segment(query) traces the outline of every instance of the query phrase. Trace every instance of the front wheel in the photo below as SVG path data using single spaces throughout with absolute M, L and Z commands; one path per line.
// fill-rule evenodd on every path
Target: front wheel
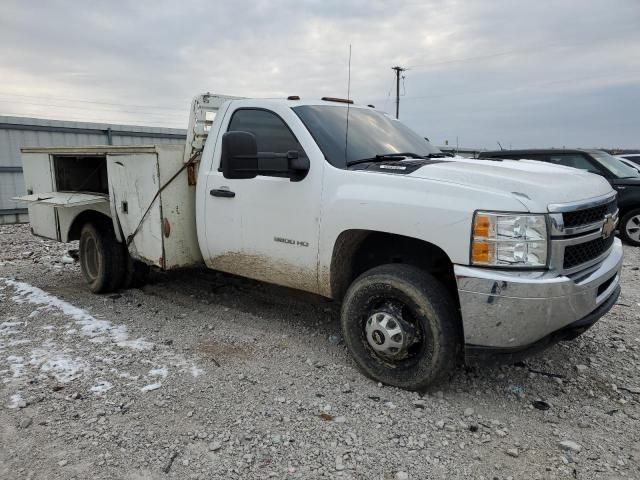
M 410 265 L 390 264 L 371 269 L 357 278 L 349 288 L 344 298 L 341 315 L 343 335 L 347 346 L 360 370 L 367 376 L 383 383 L 410 390 L 423 390 L 436 383 L 455 367 L 460 342 L 458 313 L 449 293 L 440 282 L 428 273 Z
M 640 246 L 640 208 L 629 212 L 622 217 L 620 225 L 620 232 L 622 239 L 626 241 L 629 244 L 635 246 Z

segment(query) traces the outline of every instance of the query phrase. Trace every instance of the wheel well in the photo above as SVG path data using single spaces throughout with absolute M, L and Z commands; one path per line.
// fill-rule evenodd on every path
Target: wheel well
M 75 240 L 79 240 L 83 226 L 87 223 L 94 222 L 111 222 L 111 218 L 103 213 L 93 210 L 85 210 L 75 217 L 69 229 L 68 236 L 69 241 Z
M 458 297 L 452 262 L 446 253 L 439 247 L 426 241 L 406 236 L 383 232 L 362 230 L 349 230 L 342 233 L 338 238 L 335 245 L 331 263 L 331 286 L 332 296 L 337 299 L 341 299 L 354 279 L 369 269 L 383 264 L 396 263 L 414 265 L 430 273 L 440 280 L 443 284 L 452 294 L 452 298 L 457 302 Z
M 640 210 L 640 205 L 636 204 L 632 204 L 634 205 L 627 206 L 624 208 L 620 208 L 619 214 L 619 218 L 620 220 L 629 213 L 633 211 Z

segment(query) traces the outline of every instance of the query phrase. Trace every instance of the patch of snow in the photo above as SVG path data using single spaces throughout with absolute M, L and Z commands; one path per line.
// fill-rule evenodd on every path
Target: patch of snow
M 119 342 L 116 344 L 118 347 L 129 348 L 140 351 L 149 350 L 153 349 L 153 343 L 146 341 L 141 338 L 134 340 L 126 340 Z
M 8 327 L 17 326 L 24 324 L 25 324 L 25 322 L 17 321 L 7 321 L 0 323 L 0 326 L 4 326 Z M 14 319 L 15 319 L 15 317 L 11 317 Z
M 156 368 L 149 371 L 148 374 L 150 376 L 161 376 L 163 379 L 167 377 L 168 373 L 168 369 L 165 367 L 159 367 L 161 368 Z
M 7 408 L 14 409 L 23 407 L 26 403 L 19 392 L 10 397 L 10 400 L 8 404 L 7 403 Z
M 26 322 L 14 321 L 7 321 L 9 322 L 4 322 L 0 323 L 0 328 L 11 327 L 22 325 Z
M 109 320 L 99 320 L 89 315 L 90 318 L 85 318 L 75 321 L 81 327 L 80 330 L 82 334 L 90 337 L 97 337 L 106 334 L 110 336 L 112 341 L 117 343 L 118 342 L 126 341 L 128 338 L 127 329 L 125 325 L 120 325 L 114 326 Z
M 86 364 L 79 358 L 71 358 L 68 354 L 55 351 L 51 347 L 51 345 L 46 345 L 45 348 L 34 349 L 31 354 L 30 365 L 37 367 L 44 373 L 51 375 L 60 383 L 66 383 L 79 377 L 83 371 L 87 369 Z
M 75 263 L 75 261 L 72 257 L 65 253 L 61 258 L 62 263 L 65 264 L 71 264 Z
M 19 356 L 13 356 L 6 357 L 9 364 L 9 368 L 12 373 L 12 378 L 19 378 L 23 376 L 24 371 L 25 367 L 24 362 L 24 358 Z
M 14 335 L 20 332 L 14 328 L 26 324 L 25 322 L 13 321 L 8 321 L 0 323 L 0 336 L 7 336 Z
M 162 383 L 154 383 L 145 386 L 141 388 L 141 391 L 144 392 L 152 391 L 161 388 Z
M 93 338 L 107 335 L 111 341 L 121 346 L 142 350 L 151 348 L 149 343 L 141 340 L 130 341 L 128 335 L 126 325 L 113 325 L 110 321 L 97 319 L 84 310 L 75 306 L 44 291 L 29 284 L 4 278 L 0 278 L 5 284 L 12 287 L 16 290 L 16 295 L 11 298 L 17 303 L 24 303 L 26 302 L 40 306 L 39 310 L 45 309 L 50 310 L 57 310 L 66 316 L 73 318 L 79 327 L 82 334 Z
M 99 380 L 96 385 L 90 388 L 90 391 L 94 393 L 95 394 L 101 394 L 106 392 L 112 388 L 113 386 L 111 383 L 105 380 Z
M 14 378 L 21 377 L 25 378 L 25 370 L 30 367 L 55 378 L 61 383 L 65 383 L 93 371 L 96 363 L 111 364 L 121 355 L 110 346 L 115 346 L 135 351 L 155 351 L 157 359 L 139 359 L 149 364 L 151 369 L 145 377 L 154 377 L 158 380 L 166 379 L 171 369 L 197 378 L 204 371 L 182 356 L 164 347 L 159 347 L 143 338 L 130 339 L 126 325 L 114 325 L 111 321 L 97 319 L 86 310 L 82 309 L 27 283 L 0 277 L 1 288 L 12 287 L 16 295 L 7 295 L 11 300 L 21 304 L 29 303 L 37 307 L 30 317 L 46 312 L 47 317 L 64 317 L 63 321 L 40 327 L 49 332 L 56 330 L 64 331 L 66 335 L 81 335 L 87 338 L 90 343 L 102 345 L 92 347 L 96 353 L 101 352 L 104 356 L 88 356 L 83 352 L 77 351 L 77 338 L 65 340 L 65 348 L 60 348 L 50 340 L 31 351 L 31 358 L 26 362 L 21 358 L 15 357 L 9 363 L 7 373 L 11 372 Z M 0 336 L 26 333 L 19 327 L 28 323 L 15 316 L 10 316 L 0 326 Z M 161 388 L 162 384 L 157 382 L 142 387 L 143 392 L 151 391 Z M 134 376 L 128 373 L 118 374 L 119 377 L 138 382 L 141 376 Z M 14 340 L 12 344 L 28 343 L 32 340 L 22 338 Z M 95 388 L 106 388 L 106 382 L 101 380 Z M 3 378 L 3 383 L 12 382 L 11 377 Z M 7 342 L 0 342 L 0 350 L 4 349 Z

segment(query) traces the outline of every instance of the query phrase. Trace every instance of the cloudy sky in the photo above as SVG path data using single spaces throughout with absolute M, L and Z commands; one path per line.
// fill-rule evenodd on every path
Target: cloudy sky
M 640 147 L 640 0 L 457 0 L 377 1 L 369 0 L 143 1 L 106 1 L 2 0 L 0 7 L 0 114 L 75 120 L 177 127 L 186 127 L 190 97 L 204 91 L 254 97 L 278 97 L 295 94 L 305 97 L 347 96 L 349 44 L 352 48 L 351 96 L 358 103 L 371 103 L 390 112 L 394 112 L 394 64 L 406 67 L 399 118 L 439 146 L 445 142 L 475 147 L 522 147 L 573 146 Z

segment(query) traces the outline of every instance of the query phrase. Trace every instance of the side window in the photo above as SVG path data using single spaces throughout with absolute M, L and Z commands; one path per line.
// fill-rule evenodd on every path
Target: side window
M 272 112 L 254 109 L 240 109 L 234 112 L 228 127 L 228 131 L 246 131 L 254 134 L 256 138 L 258 152 L 264 152 L 285 153 L 291 150 L 297 150 L 300 156 L 305 156 L 302 147 L 288 127 L 281 118 Z
M 579 154 L 561 154 L 559 155 L 549 155 L 549 162 L 554 164 L 566 166 L 584 170 L 589 170 L 593 171 L 597 170 L 591 163 L 588 159 L 583 156 Z

